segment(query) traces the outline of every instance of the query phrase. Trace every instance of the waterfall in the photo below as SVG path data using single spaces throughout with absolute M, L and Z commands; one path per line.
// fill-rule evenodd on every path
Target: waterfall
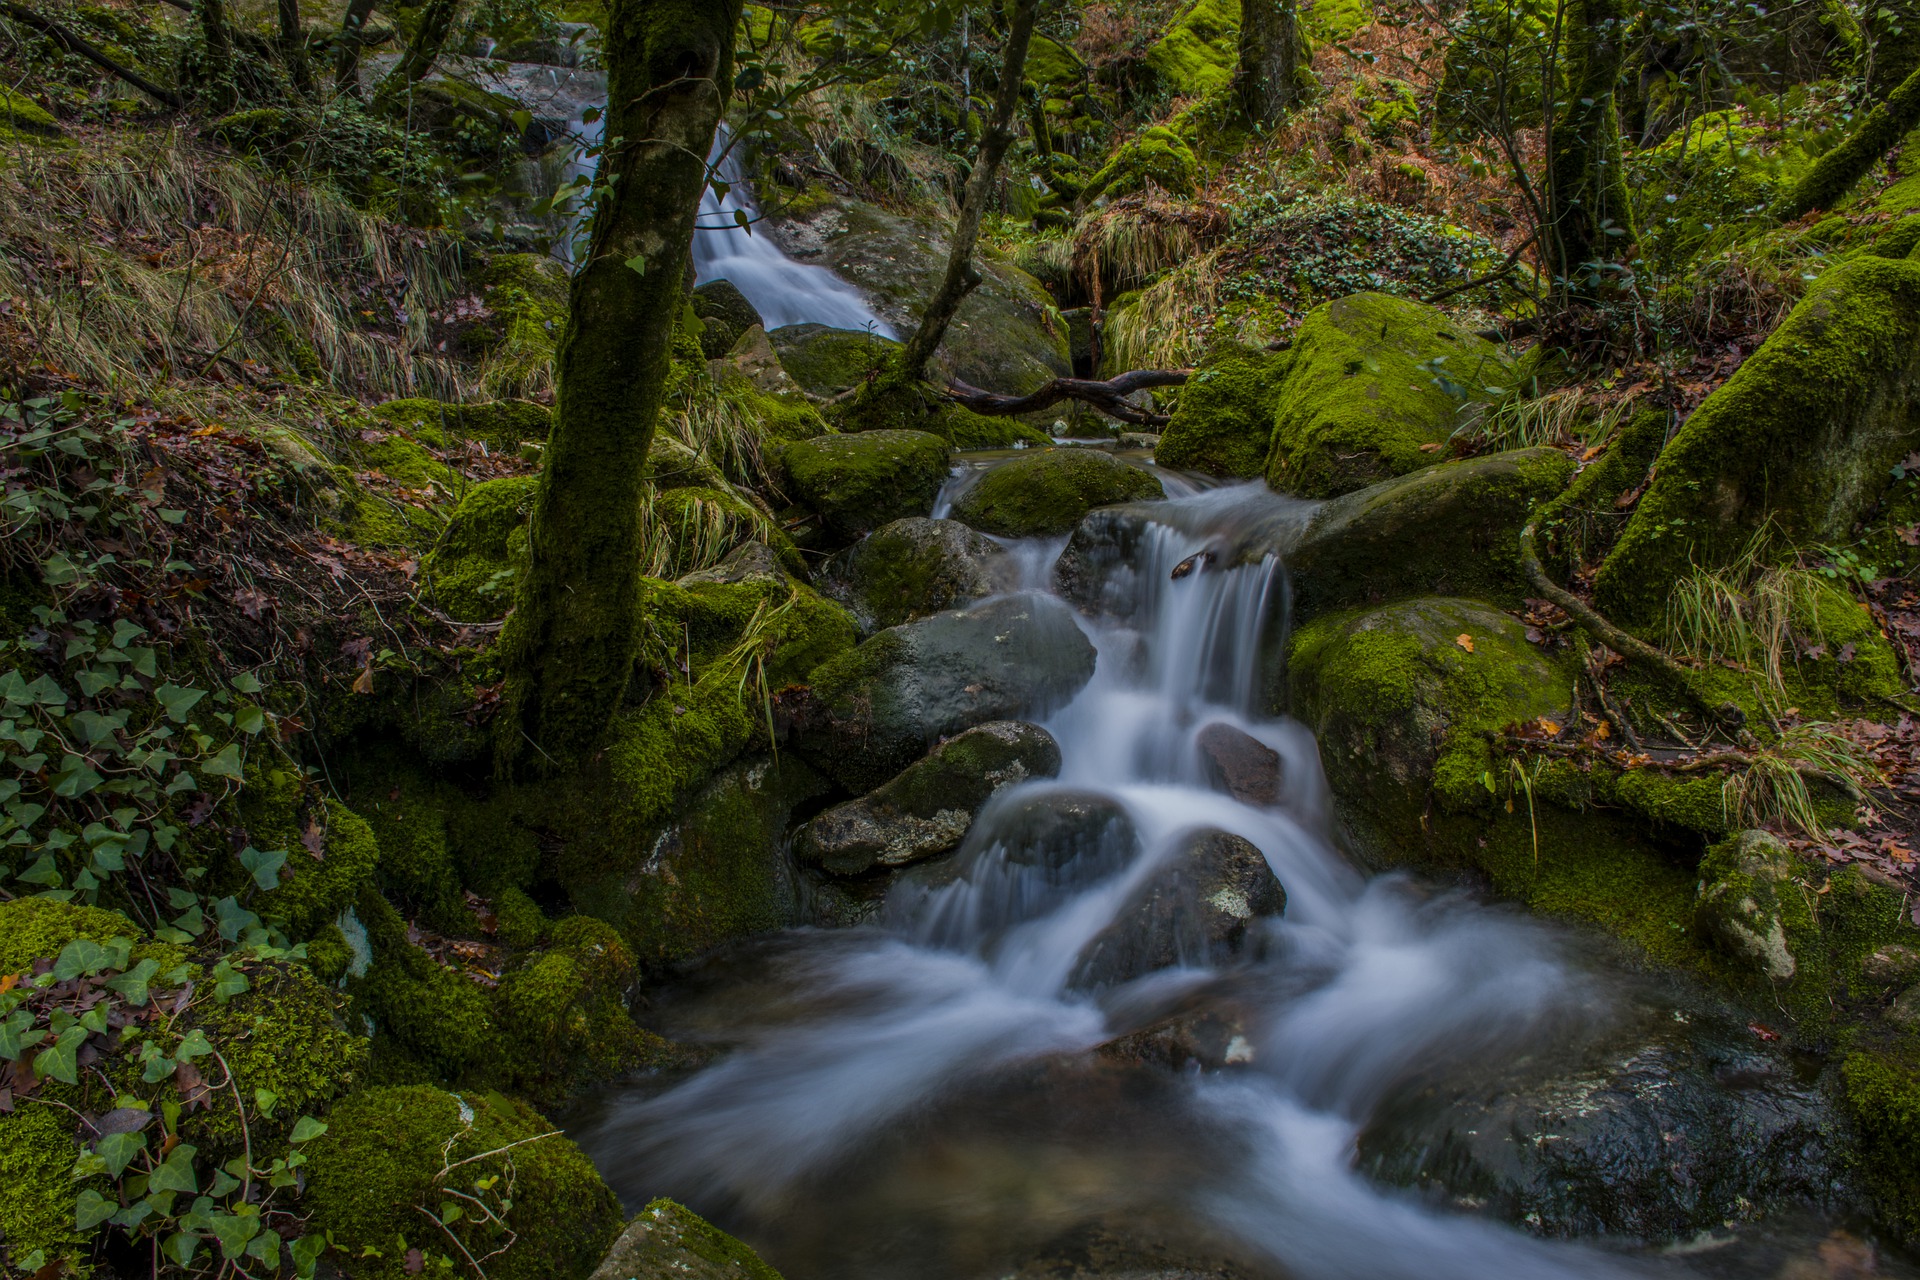
M 747 1005 L 725 1015 L 733 1052 L 663 1096 L 618 1095 L 578 1137 L 616 1188 L 633 1197 L 672 1194 L 742 1218 L 776 1240 L 774 1260 L 803 1275 L 952 1277 L 1005 1273 L 1010 1251 L 1083 1216 L 1153 1214 L 1298 1280 L 1548 1280 L 1640 1274 L 1641 1263 L 1583 1246 L 1543 1242 L 1489 1221 L 1440 1212 L 1373 1185 L 1352 1167 L 1357 1136 L 1383 1100 L 1437 1064 L 1506 1059 L 1598 1015 L 1606 1000 L 1540 925 L 1457 894 L 1432 894 L 1400 877 L 1363 878 L 1332 845 L 1316 744 L 1301 725 L 1265 715 L 1257 659 L 1284 583 L 1275 560 L 1173 576 L 1174 567 L 1250 518 L 1289 518 L 1289 500 L 1237 485 L 1168 500 L 1138 546 L 1130 597 L 1109 619 L 1082 621 L 1099 654 L 1092 683 L 1045 723 L 1064 753 L 1061 776 L 1000 791 L 947 864 L 902 875 L 874 924 L 849 932 L 793 935 L 766 963 Z M 1256 845 L 1288 891 L 1285 916 L 1263 923 L 1254 961 L 1229 974 L 1188 965 L 1097 995 L 1073 988 L 1075 960 L 1142 883 L 1199 827 L 1227 831 Z M 1228 988 L 1247 1015 L 1224 1072 L 1167 1077 L 1150 1098 L 1132 1098 L 1077 1061 L 1124 1029 L 1129 1006 L 1189 1002 Z M 1266 745 L 1284 762 L 1278 803 L 1245 804 L 1206 783 L 1198 739 L 1222 722 Z M 1083 796 L 1119 815 L 1087 836 L 1065 864 L 1033 865 L 1019 818 L 1035 800 Z M 1086 1089 L 1098 1095 L 1097 1122 L 1078 1123 Z M 1056 539 L 1024 548 L 1049 563 L 1062 546 Z M 877 1240 L 866 1252 L 849 1244 L 866 1230 Z
M 826 268 L 794 261 L 776 244 L 764 223 L 729 129 L 720 126 L 708 161 L 728 190 L 723 198 L 711 186 L 702 194 L 692 247 L 697 283 L 727 279 L 757 308 L 769 330 L 797 323 L 816 323 L 839 329 L 868 330 L 888 339 L 896 336 L 894 330 L 873 311 L 859 291 Z M 743 227 L 737 215 L 744 215 L 748 222 Z

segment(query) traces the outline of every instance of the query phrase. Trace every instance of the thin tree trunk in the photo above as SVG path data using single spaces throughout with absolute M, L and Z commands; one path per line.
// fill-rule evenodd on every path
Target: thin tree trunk
M 304 95 L 311 95 L 314 88 L 311 68 L 307 53 L 306 39 L 299 13 L 298 0 L 277 0 L 277 9 L 282 57 L 290 79 L 297 91 Z
M 444 48 L 459 10 L 461 0 L 429 0 L 414 36 L 398 62 L 376 88 L 374 98 L 375 106 L 388 106 L 402 97 L 410 87 L 428 75 L 436 64 Z
M 963 301 L 983 279 L 972 262 L 981 224 L 1002 159 L 1014 136 L 1012 128 L 1024 78 L 1024 66 L 1035 20 L 1036 0 L 1012 0 L 1009 25 L 992 112 L 966 185 L 943 280 L 930 301 L 918 328 L 905 344 L 898 368 L 907 380 L 919 380 Z
M 1770 212 L 1781 221 L 1790 221 L 1814 210 L 1832 209 L 1909 131 L 1920 125 L 1920 70 L 1915 70 L 1883 101 L 1876 105 L 1843 142 L 1820 157 L 1815 164 Z
M 611 0 L 603 49 L 608 69 L 607 146 L 599 169 L 588 259 L 572 279 L 568 320 L 556 357 L 558 396 L 530 528 L 530 561 L 502 640 L 512 711 L 500 746 L 504 763 L 528 756 L 529 742 L 545 759 L 579 758 L 594 751 L 626 691 L 637 655 L 641 620 L 638 582 L 644 468 L 669 368 L 673 332 L 685 305 L 696 211 L 708 178 L 706 159 L 731 90 L 733 34 L 744 0 Z
M 1553 126 L 1548 178 L 1548 250 L 1556 274 L 1576 294 L 1586 292 L 1577 282 L 1585 265 L 1611 257 L 1632 242 L 1631 205 L 1624 170 L 1615 90 L 1625 65 L 1632 9 L 1627 0 L 1565 0 L 1566 83 L 1560 93 L 1561 107 Z
M 1239 42 L 1239 64 L 1236 86 L 1242 109 L 1252 124 L 1269 129 L 1279 124 L 1296 96 L 1297 67 L 1299 56 L 1295 0 L 1243 0 Z
M 201 69 L 204 89 L 208 107 L 216 113 L 229 109 L 235 102 L 232 36 L 228 21 L 224 0 L 195 0 L 195 7 L 202 33 L 205 62 Z
M 375 7 L 375 0 L 350 0 L 342 20 L 339 48 L 336 54 L 334 74 L 336 92 L 359 97 L 359 66 L 364 44 L 364 28 Z

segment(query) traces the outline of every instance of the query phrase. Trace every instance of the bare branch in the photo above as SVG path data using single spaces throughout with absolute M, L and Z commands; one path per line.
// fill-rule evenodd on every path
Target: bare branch
M 1152 412 L 1128 401 L 1125 397 L 1144 389 L 1182 385 L 1189 380 L 1193 370 L 1142 370 L 1129 372 L 1107 381 L 1066 378 L 1057 378 L 1032 392 L 1018 396 L 1003 395 L 952 380 L 943 391 L 944 398 L 984 416 L 1011 416 L 1045 409 L 1066 399 L 1084 403 L 1115 419 L 1137 425 L 1163 426 L 1169 416 Z

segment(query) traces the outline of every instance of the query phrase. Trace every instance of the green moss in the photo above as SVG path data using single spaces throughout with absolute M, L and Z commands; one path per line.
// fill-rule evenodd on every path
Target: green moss
M 780 1276 L 745 1245 L 671 1200 L 659 1199 L 648 1204 L 622 1238 L 611 1261 L 616 1262 L 619 1274 L 639 1277 L 682 1276 L 689 1280 L 779 1280 Z
M 495 1030 L 487 993 L 473 981 L 440 965 L 427 952 L 409 940 L 407 922 L 383 899 L 370 890 L 362 894 L 354 910 L 365 929 L 373 960 L 365 976 L 348 982 L 354 1013 L 370 1020 L 374 1029 L 373 1072 L 380 1079 L 456 1080 L 478 1063 L 494 1040 Z
M 480 288 L 489 316 L 468 333 L 465 346 L 483 356 L 482 381 L 488 393 L 498 398 L 523 397 L 550 389 L 554 356 L 566 316 L 568 282 L 564 267 L 552 258 L 527 253 L 495 256 L 472 280 Z
M 764 542 L 771 547 L 790 572 L 804 574 L 805 566 L 789 538 L 766 514 L 730 489 L 678 484 L 667 491 L 654 494 L 648 504 L 652 530 L 665 546 L 648 548 L 658 556 L 657 567 L 667 576 L 676 578 L 717 564 L 725 555 L 747 543 Z
M 338 986 L 348 975 L 354 960 L 353 948 L 337 925 L 328 925 L 306 943 L 308 968 L 319 981 L 329 986 Z
M 780 456 L 796 498 L 817 513 L 832 536 L 846 542 L 903 516 L 928 514 L 948 471 L 948 444 L 937 436 L 918 431 L 878 430 L 851 435 L 827 436 L 786 445 Z
M 1435 309 L 1411 300 L 1365 292 L 1336 300 L 1310 312 L 1295 335 L 1292 364 L 1278 394 L 1272 452 L 1265 467 L 1268 484 L 1277 491 L 1308 497 L 1329 497 L 1434 464 L 1436 452 L 1421 445 L 1444 445 L 1454 428 L 1461 404 L 1502 394 L 1513 385 L 1513 372 L 1498 347 L 1473 335 Z
M 763 438 L 770 441 L 787 441 L 811 438 L 826 433 L 830 427 L 811 403 L 791 395 L 778 395 L 763 391 L 746 375 L 733 368 L 721 371 L 716 383 L 716 394 L 741 418 L 754 424 Z
M 1274 419 L 1274 403 L 1291 359 L 1290 355 L 1231 345 L 1211 351 L 1180 393 L 1178 403 L 1155 451 L 1155 461 L 1162 466 L 1239 479 L 1250 479 L 1262 474 L 1270 448 Z
M 385 897 L 437 931 L 456 933 L 472 929 L 474 918 L 464 905 L 449 846 L 444 813 L 458 797 L 451 787 L 436 786 L 409 769 L 384 775 L 361 788 L 355 799 L 380 848 L 377 880 Z
M 1859 1131 L 1866 1181 L 1881 1214 L 1900 1235 L 1909 1240 L 1920 1238 L 1920 1037 L 1910 1035 L 1884 1043 L 1864 1046 L 1848 1053 L 1841 1064 L 1842 1097 Z
M 1660 623 L 1672 582 L 1695 564 L 1713 570 L 1735 559 L 1757 528 L 1770 523 L 1782 538 L 1796 544 L 1841 541 L 1887 486 L 1890 470 L 1915 445 L 1911 419 L 1920 379 L 1920 262 L 1862 257 L 1826 272 L 1761 348 L 1695 411 L 1660 455 L 1658 471 L 1596 580 L 1596 603 L 1619 623 L 1645 629 Z
M 1587 464 L 1559 497 L 1540 508 L 1536 521 L 1543 547 L 1543 559 L 1565 581 L 1576 567 L 1584 566 L 1605 553 L 1624 528 L 1632 505 L 1630 499 L 1623 508 L 1621 498 L 1642 487 L 1667 438 L 1672 416 L 1665 410 L 1646 410 L 1634 414 L 1607 445 L 1600 457 Z
M 1199 162 L 1187 141 L 1169 127 L 1156 125 L 1147 128 L 1121 145 L 1089 182 L 1082 196 L 1083 201 L 1105 196 L 1118 197 L 1152 188 L 1181 196 L 1192 195 L 1199 182 Z
M 0 126 L 17 134 L 41 138 L 57 138 L 63 134 L 56 119 L 43 108 L 24 95 L 11 88 L 0 87 Z
M 484 895 L 523 889 L 535 881 L 541 864 L 541 851 L 537 836 L 520 821 L 510 794 L 494 796 L 483 802 L 468 801 L 453 808 L 446 816 L 449 844 L 462 884 Z
M 380 847 L 369 825 L 346 806 L 328 798 L 314 817 L 324 830 L 323 857 L 315 858 L 304 847 L 297 809 L 299 780 L 287 770 L 265 770 L 251 777 L 242 799 L 242 813 L 255 847 L 289 851 L 280 885 L 262 895 L 253 906 L 261 915 L 281 919 L 295 937 L 306 937 L 320 930 L 348 907 L 372 884 L 380 859 Z
M 465 439 L 482 441 L 492 453 L 513 454 L 526 442 L 544 440 L 550 430 L 552 411 L 547 406 L 527 400 L 506 400 L 469 404 L 452 404 L 421 398 L 391 400 L 372 409 L 375 416 L 434 448 L 446 449 Z
M 431 546 L 445 524 L 444 505 L 452 503 L 465 487 L 464 481 L 427 447 L 403 433 L 373 430 L 360 433 L 351 447 L 351 465 L 340 469 L 340 505 L 337 516 L 346 540 L 370 547 L 423 550 Z
M 1610 799 L 1654 822 L 1716 838 L 1724 834 L 1728 826 L 1721 779 L 1714 776 L 1687 777 L 1670 775 L 1653 769 L 1638 769 L 1621 773 L 1609 789 Z
M 28 1260 L 42 1252 L 50 1274 L 67 1274 L 63 1260 L 79 1275 L 89 1274 L 83 1246 L 88 1238 L 74 1229 L 77 1188 L 70 1174 L 77 1156 L 73 1118 L 53 1107 L 21 1103 L 9 1114 L 0 1115 L 0 1240 L 4 1240 L 8 1259 L 15 1266 L 39 1267 Z
M 498 1077 L 517 1092 L 544 1098 L 561 1098 L 588 1084 L 668 1058 L 671 1048 L 659 1037 L 640 1029 L 630 1016 L 626 1002 L 639 977 L 632 954 L 616 929 L 601 920 L 574 916 L 552 926 L 552 947 L 531 957 L 504 975 L 495 994 L 495 1019 L 500 1031 L 494 1055 Z
M 495 1094 L 453 1094 L 427 1087 L 367 1089 L 333 1109 L 329 1131 L 308 1145 L 306 1204 L 312 1205 L 316 1225 L 331 1232 L 344 1268 L 356 1280 L 395 1280 L 407 1273 L 407 1250 L 416 1247 L 433 1259 L 452 1251 L 445 1236 L 419 1209 L 439 1215 L 443 1186 L 473 1195 L 475 1183 L 512 1173 L 511 1202 L 504 1225 L 516 1235 L 504 1252 L 488 1260 L 485 1273 L 493 1280 L 580 1280 L 591 1272 L 621 1227 L 618 1201 L 578 1149 L 551 1126 L 531 1108 Z M 456 1230 L 476 1257 L 506 1244 L 505 1232 L 485 1230 L 471 1213 Z M 448 1163 L 482 1156 L 439 1182 Z
M 525 558 L 527 543 L 525 528 L 540 483 L 537 475 L 489 480 L 469 489 L 452 513 L 443 532 L 423 562 L 423 576 L 434 605 L 458 622 L 484 622 L 501 618 L 511 606 L 515 578 Z
M 1026 454 L 992 468 L 954 503 L 954 517 L 982 531 L 1005 537 L 1049 536 L 1071 532 L 1092 507 L 1164 496 L 1160 482 L 1149 472 L 1096 449 L 1061 448 Z
M 896 341 L 862 331 L 832 329 L 822 325 L 805 324 L 782 327 L 769 334 L 779 355 L 781 365 L 795 382 L 814 395 L 836 396 L 863 383 L 886 364 L 891 354 L 900 347 Z
M 1027 80 L 1061 94 L 1069 94 L 1084 87 L 1088 74 L 1087 64 L 1071 47 L 1044 35 L 1036 34 L 1031 41 L 1024 70 Z
M 117 937 L 140 939 L 145 931 L 125 916 L 112 910 L 69 904 L 49 898 L 27 897 L 0 902 L 0 975 L 29 973 L 35 960 L 55 958 L 67 944 L 80 938 L 103 943 Z
M 1238 64 L 1239 5 L 1232 0 L 1197 0 L 1171 24 L 1164 36 L 1147 49 L 1142 61 L 1171 96 L 1196 97 L 1229 84 Z
M 613 791 L 609 798 L 610 817 L 617 828 L 637 839 L 646 829 L 661 823 L 694 788 L 768 732 L 748 711 L 734 682 L 711 680 L 690 688 L 667 688 L 639 710 L 616 719 L 606 757 Z
M 549 922 L 538 905 L 520 889 L 511 885 L 496 894 L 493 904 L 496 921 L 496 935 L 502 944 L 515 949 L 524 949 L 536 946 L 547 936 Z

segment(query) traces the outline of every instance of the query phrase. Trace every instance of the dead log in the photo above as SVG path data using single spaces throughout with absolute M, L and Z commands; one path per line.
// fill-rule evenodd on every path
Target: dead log
M 1134 425 L 1161 426 L 1169 421 L 1168 415 L 1154 413 L 1128 401 L 1125 397 L 1144 389 L 1182 385 L 1190 378 L 1193 370 L 1137 370 L 1103 381 L 1059 377 L 1030 393 L 1016 397 L 988 391 L 957 381 L 950 381 L 942 393 L 946 399 L 984 416 L 1011 416 L 1043 410 L 1068 399 L 1084 403 L 1114 419 Z

